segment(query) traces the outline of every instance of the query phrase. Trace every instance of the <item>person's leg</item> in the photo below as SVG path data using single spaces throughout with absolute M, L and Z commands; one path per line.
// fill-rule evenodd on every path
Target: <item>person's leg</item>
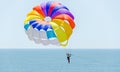
M 70 63 L 70 57 L 68 57 L 68 63 Z
M 69 60 L 69 57 L 67 57 L 67 60 Z

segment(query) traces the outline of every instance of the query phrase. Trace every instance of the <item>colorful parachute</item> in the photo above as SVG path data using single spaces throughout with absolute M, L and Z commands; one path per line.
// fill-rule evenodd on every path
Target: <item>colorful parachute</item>
M 75 26 L 74 20 L 74 16 L 73 15 L 66 6 L 65 6 L 58 2 L 48 1 L 49 2 L 44 2 L 39 5 L 34 7 L 33 10 L 28 13 L 26 18 L 24 22 L 24 25 L 25 31 L 29 39 L 34 41 L 34 42 L 39 44 L 40 43 L 46 45 L 51 44 L 65 46 L 68 44 L 68 41 L 70 37 Z

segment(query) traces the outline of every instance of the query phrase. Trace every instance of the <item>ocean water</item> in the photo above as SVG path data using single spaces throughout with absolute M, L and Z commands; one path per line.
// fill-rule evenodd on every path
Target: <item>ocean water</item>
M 120 72 L 120 50 L 118 49 L 84 49 L 77 49 L 73 50 L 73 49 L 67 51 L 63 49 L 0 49 L 0 72 Z M 71 63 L 69 64 L 67 63 L 66 52 L 71 52 L 72 55 L 71 59 Z

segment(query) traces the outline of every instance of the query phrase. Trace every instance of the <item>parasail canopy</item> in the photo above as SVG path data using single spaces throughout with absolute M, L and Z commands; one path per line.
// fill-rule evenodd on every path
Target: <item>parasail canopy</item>
M 24 28 L 27 35 L 29 39 L 34 41 L 35 43 L 40 44 L 40 43 L 46 45 L 50 44 L 63 46 L 67 46 L 68 42 L 69 39 L 72 33 L 75 26 L 74 17 L 72 13 L 71 13 L 67 7 L 58 2 L 48 1 L 49 2 L 44 2 L 39 5 L 38 5 L 34 7 L 33 7 L 32 11 L 31 11 L 28 13 L 26 18 L 24 22 Z

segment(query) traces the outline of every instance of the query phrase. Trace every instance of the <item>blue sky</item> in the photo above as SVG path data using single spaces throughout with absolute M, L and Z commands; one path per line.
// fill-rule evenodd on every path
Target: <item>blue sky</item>
M 76 28 L 75 28 L 71 37 L 68 45 L 66 48 L 82 48 L 86 49 L 100 48 L 104 49 L 105 48 L 120 48 L 120 0 L 55 0 L 53 1 L 58 1 L 67 6 L 74 15 L 75 17 Z M 59 48 L 63 48 L 61 47 L 54 46 L 52 45 L 44 46 L 40 44 L 39 45 L 34 43 L 33 41 L 30 41 L 24 31 L 23 24 L 24 26 L 23 22 L 28 12 L 31 11 L 34 6 L 39 4 L 45 0 L 29 0 L 30 1 L 24 0 L 2 0 L 0 3 L 0 10 L 1 8 L 0 15 L 1 26 L 0 31 L 0 48 L 31 48 L 35 49 L 42 48 L 55 48 L 53 49 Z M 46 0 L 46 1 L 50 1 L 48 0 Z

